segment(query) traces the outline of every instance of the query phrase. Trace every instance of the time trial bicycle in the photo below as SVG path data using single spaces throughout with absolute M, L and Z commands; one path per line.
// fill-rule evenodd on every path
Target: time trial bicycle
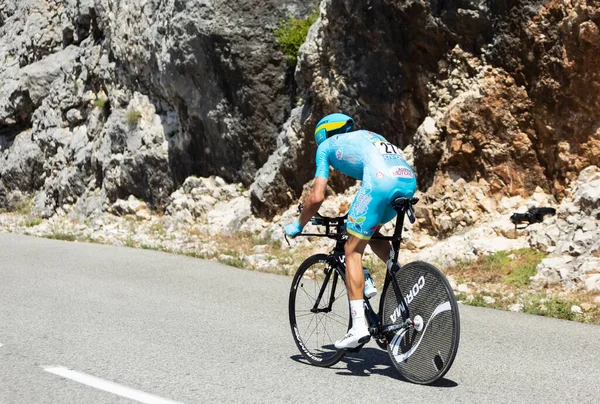
M 399 197 L 392 201 L 392 206 L 398 212 L 393 236 L 376 236 L 372 238 L 391 241 L 392 250 L 379 304 L 379 311 L 375 312 L 369 299 L 365 299 L 365 314 L 371 336 L 381 348 L 386 350 L 394 366 L 403 377 L 414 383 L 431 384 L 443 377 L 451 367 L 458 349 L 460 334 L 460 320 L 457 302 L 449 283 L 441 271 L 427 262 L 415 261 L 402 266 L 397 263 L 405 214 L 413 224 L 415 220 L 413 206 L 419 199 Z M 352 325 L 345 281 L 346 273 L 344 246 L 348 236 L 345 230 L 347 215 L 335 218 L 324 217 L 317 213 L 311 220 L 312 224 L 325 227 L 325 233 L 302 233 L 298 236 L 326 237 L 336 240 L 335 248 L 328 254 L 316 254 L 306 259 L 299 267 L 293 279 L 289 297 L 289 319 L 293 338 L 302 356 L 311 364 L 324 367 L 332 366 L 342 359 L 348 351 L 358 352 L 362 346 L 349 350 L 337 350 L 334 346 L 335 339 L 342 337 Z

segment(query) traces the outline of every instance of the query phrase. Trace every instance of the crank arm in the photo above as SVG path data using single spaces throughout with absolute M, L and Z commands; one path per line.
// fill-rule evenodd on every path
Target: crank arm
M 386 334 L 395 332 L 402 329 L 406 329 L 410 328 L 414 326 L 414 322 L 409 318 L 405 322 L 398 324 L 386 325 L 382 327 L 381 332 L 382 334 Z

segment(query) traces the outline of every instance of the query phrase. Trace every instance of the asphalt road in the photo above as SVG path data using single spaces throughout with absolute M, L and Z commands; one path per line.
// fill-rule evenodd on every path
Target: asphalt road
M 212 262 L 157 252 L 91 244 L 71 243 L 0 233 L 0 403 L 133 403 L 132 399 L 158 403 L 250 402 L 263 403 L 352 403 L 523 402 L 600 402 L 600 327 L 500 311 L 460 306 L 462 321 L 461 345 L 455 363 L 440 386 L 416 386 L 399 378 L 386 353 L 370 343 L 362 351 L 331 368 L 312 367 L 302 362 L 291 336 L 287 316 L 287 299 L 291 278 L 236 269 Z

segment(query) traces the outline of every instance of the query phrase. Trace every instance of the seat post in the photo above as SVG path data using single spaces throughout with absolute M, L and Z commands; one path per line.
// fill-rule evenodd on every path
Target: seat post
M 406 207 L 403 203 L 402 205 L 394 208 L 397 212 L 396 224 L 391 244 L 392 244 L 393 257 L 391 257 L 394 264 L 397 263 L 398 259 L 400 244 L 402 239 L 402 235 L 404 220 L 406 212 Z

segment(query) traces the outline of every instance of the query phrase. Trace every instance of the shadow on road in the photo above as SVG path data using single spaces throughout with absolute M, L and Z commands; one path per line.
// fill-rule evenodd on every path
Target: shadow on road
M 386 376 L 401 381 L 406 381 L 391 364 L 389 356 L 386 351 L 375 348 L 364 348 L 358 353 L 349 353 L 338 364 L 331 368 L 336 371 L 336 374 L 343 376 L 352 376 L 367 377 L 373 375 L 379 375 Z M 443 378 L 432 385 L 436 387 L 451 388 L 459 386 L 455 381 Z M 301 355 L 294 355 L 290 358 L 297 362 L 310 365 Z

